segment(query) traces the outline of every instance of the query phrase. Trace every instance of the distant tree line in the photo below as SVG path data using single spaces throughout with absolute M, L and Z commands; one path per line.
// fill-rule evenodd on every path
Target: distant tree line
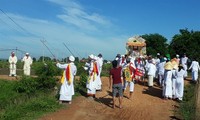
M 192 31 L 194 30 L 189 31 L 188 29 L 180 29 L 179 32 L 179 34 L 176 34 L 173 36 L 171 41 L 167 41 L 167 39 L 161 35 L 157 33 L 155 34 L 146 34 L 141 36 L 146 40 L 147 48 L 147 55 L 151 55 L 156 56 L 157 53 L 159 53 L 162 55 L 170 54 L 173 57 L 171 58 L 175 57 L 176 54 L 179 54 L 181 58 L 181 56 L 185 53 L 190 59 L 195 59 L 198 61 L 200 61 L 200 46 L 199 48 L 200 42 L 200 31 Z

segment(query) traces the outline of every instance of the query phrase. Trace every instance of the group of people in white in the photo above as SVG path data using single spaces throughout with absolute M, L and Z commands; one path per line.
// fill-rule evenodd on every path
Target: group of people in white
M 129 84 L 130 89 L 130 93 L 129 97 L 130 99 L 134 90 L 134 82 L 138 81 L 143 81 L 146 76 L 149 89 L 151 89 L 154 85 L 154 81 L 158 80 L 157 81 L 157 83 L 162 89 L 162 95 L 164 99 L 174 99 L 182 102 L 184 90 L 184 78 L 186 78 L 188 74 L 187 70 L 192 70 L 192 82 L 196 82 L 198 78 L 198 70 L 200 70 L 199 63 L 193 57 L 192 60 L 190 67 L 188 63 L 188 58 L 185 53 L 181 58 L 178 54 L 172 59 L 170 59 L 170 56 L 163 56 L 158 53 L 157 52 L 157 57 L 153 58 L 151 55 L 144 58 L 143 56 L 135 57 L 131 56 L 123 55 L 118 54 L 115 59 L 116 60 L 118 61 L 118 66 L 121 66 L 122 68 L 123 87 L 123 90 L 127 90 L 126 89 Z M 127 73 L 130 73 L 131 77 L 130 79 L 127 75 Z M 129 69 L 129 72 L 127 72 L 127 69 Z
M 115 61 L 117 61 L 118 66 L 122 67 L 120 76 L 123 80 L 122 84 L 122 88 L 124 92 L 129 85 L 129 91 L 130 93 L 128 97 L 130 99 L 134 91 L 134 82 L 141 81 L 145 82 L 143 78 L 147 77 L 147 82 L 150 90 L 154 85 L 156 79 L 158 84 L 162 89 L 162 95 L 164 99 L 176 99 L 180 101 L 183 99 L 184 83 L 184 78 L 187 77 L 187 70 L 192 70 L 192 81 L 197 81 L 198 75 L 198 70 L 200 70 L 199 64 L 194 58 L 189 68 L 188 67 L 188 58 L 185 54 L 180 58 L 178 54 L 172 59 L 168 58 L 170 57 L 163 56 L 158 53 L 156 58 L 151 57 L 153 56 L 148 56 L 144 58 L 143 56 L 136 57 L 129 55 L 123 55 L 117 54 Z M 88 75 L 86 84 L 87 92 L 87 96 L 92 99 L 95 98 L 96 91 L 101 91 L 102 89 L 101 73 L 103 64 L 103 59 L 101 53 L 97 56 L 92 54 L 88 56 L 88 60 L 83 67 L 87 71 Z M 68 63 L 64 64 L 56 63 L 57 67 L 64 69 L 63 76 L 61 82 L 62 83 L 60 91 L 60 99 L 59 97 L 60 102 L 67 101 L 71 104 L 72 98 L 74 94 L 74 87 L 73 82 L 75 74 L 76 76 L 77 69 L 74 63 L 75 58 L 70 55 Z
M 9 60 L 8 60 L 10 65 L 9 66 L 10 72 L 9 76 L 17 76 L 16 72 L 17 68 L 16 65 L 18 61 L 18 59 L 16 55 L 15 56 L 15 52 L 11 52 L 11 54 L 9 58 Z M 32 59 L 29 54 L 30 53 L 26 53 L 24 57 L 22 58 L 22 62 L 25 64 L 23 65 L 24 75 L 25 75 L 29 76 L 31 72 Z
M 117 61 L 118 66 L 122 68 L 120 77 L 121 76 L 123 80 L 122 85 L 123 83 L 123 90 L 124 92 L 129 85 L 130 92 L 129 97 L 130 99 L 134 90 L 134 83 L 137 81 L 143 81 L 145 76 L 147 79 L 149 88 L 153 87 L 155 78 L 159 81 L 157 82 L 162 88 L 163 93 L 162 94 L 164 99 L 174 99 L 181 100 L 183 99 L 184 83 L 184 78 L 187 77 L 187 70 L 192 70 L 192 79 L 194 82 L 197 81 L 198 75 L 198 70 L 200 70 L 199 64 L 194 58 L 189 68 L 188 67 L 188 58 L 184 53 L 183 57 L 179 58 L 179 55 L 170 60 L 170 58 L 161 56 L 158 52 L 157 57 L 153 58 L 152 56 L 148 56 L 144 58 L 143 56 L 136 57 L 129 55 L 123 55 L 117 54 L 115 61 Z M 96 56 L 92 54 L 88 56 L 88 60 L 83 67 L 87 71 L 88 75 L 86 84 L 87 92 L 87 96 L 92 99 L 95 98 L 96 91 L 102 91 L 101 71 L 102 72 L 103 61 L 102 54 Z M 74 76 L 76 75 L 77 71 L 76 65 L 74 63 L 75 59 L 74 56 L 69 56 L 68 63 L 64 64 L 57 62 L 56 66 L 64 70 L 63 75 L 61 80 L 60 99 L 59 97 L 60 102 L 67 101 L 71 104 L 72 98 L 74 94 Z M 32 62 L 32 58 L 30 57 L 29 53 L 26 53 L 22 60 L 24 63 L 23 69 L 24 71 L 24 75 L 30 75 Z M 9 76 L 16 76 L 16 64 L 18 60 L 14 52 L 12 52 L 9 58 L 10 68 L 10 72 Z
M 102 84 L 100 76 L 101 74 L 103 63 L 103 59 L 102 54 L 100 54 L 97 56 L 96 56 L 92 54 L 88 56 L 88 60 L 83 67 L 87 72 L 88 74 L 86 86 L 87 90 L 87 96 L 92 99 L 95 98 L 96 91 L 101 91 L 102 87 Z M 75 74 L 76 76 L 77 69 L 74 63 L 75 59 L 74 56 L 70 56 L 68 62 L 69 63 L 63 64 L 59 64 L 61 63 L 57 62 L 56 66 L 62 69 L 64 69 L 63 75 L 61 81 L 62 85 L 61 86 L 60 93 L 60 97 L 59 98 L 61 104 L 64 101 L 68 102 L 70 105 L 72 101 L 72 97 L 74 94 L 74 83 L 73 85 L 74 78 Z

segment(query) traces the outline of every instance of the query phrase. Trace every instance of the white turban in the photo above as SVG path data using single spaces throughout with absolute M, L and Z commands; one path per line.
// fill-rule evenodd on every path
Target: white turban
M 72 62 L 76 61 L 74 60 L 76 59 L 72 56 L 69 56 L 69 60 Z

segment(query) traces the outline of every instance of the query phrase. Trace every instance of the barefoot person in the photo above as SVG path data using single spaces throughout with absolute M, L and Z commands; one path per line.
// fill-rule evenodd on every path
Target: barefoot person
M 123 86 L 122 71 L 122 67 L 120 67 L 119 68 L 118 63 L 115 59 L 112 63 L 113 68 L 110 70 L 109 84 L 109 88 L 113 87 L 112 88 L 113 98 L 113 108 L 115 108 L 115 98 L 118 92 L 119 96 L 119 108 L 122 108 L 122 104 L 123 90 Z
M 63 73 L 62 79 L 61 80 L 62 86 L 61 84 L 60 94 L 60 98 L 59 99 L 61 104 L 63 100 L 64 101 L 70 102 L 68 103 L 71 104 L 72 98 L 72 97 L 74 94 L 74 76 L 76 75 L 77 69 L 74 63 L 73 63 L 75 59 L 73 56 L 70 56 L 69 59 L 69 63 L 65 64 L 63 64 L 57 63 L 56 66 L 62 69 L 65 69 Z
M 9 58 L 9 62 L 10 64 L 9 69 L 10 67 L 10 72 L 9 76 L 16 76 L 16 69 L 17 57 L 16 57 L 14 52 L 12 52 L 10 57 Z

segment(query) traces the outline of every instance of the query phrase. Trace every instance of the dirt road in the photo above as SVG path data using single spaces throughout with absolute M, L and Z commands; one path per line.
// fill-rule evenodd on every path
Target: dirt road
M 101 92 L 97 92 L 97 97 L 95 100 L 91 100 L 85 97 L 86 96 L 81 96 L 74 99 L 73 100 L 71 105 L 66 105 L 66 107 L 54 113 L 49 114 L 41 118 L 40 120 L 168 120 L 172 119 L 173 115 L 174 106 L 177 102 L 170 100 L 163 100 L 161 96 L 162 93 L 161 88 L 154 86 L 154 87 L 150 89 L 142 84 L 135 84 L 135 89 L 132 100 L 127 98 L 128 94 L 128 88 L 125 92 L 123 100 L 123 108 L 121 109 L 120 110 L 117 106 L 114 110 L 112 107 L 112 98 L 110 90 L 108 90 L 108 78 L 106 77 L 102 77 L 103 87 L 103 91 Z M 118 100 L 116 103 L 117 103 L 118 106 Z

